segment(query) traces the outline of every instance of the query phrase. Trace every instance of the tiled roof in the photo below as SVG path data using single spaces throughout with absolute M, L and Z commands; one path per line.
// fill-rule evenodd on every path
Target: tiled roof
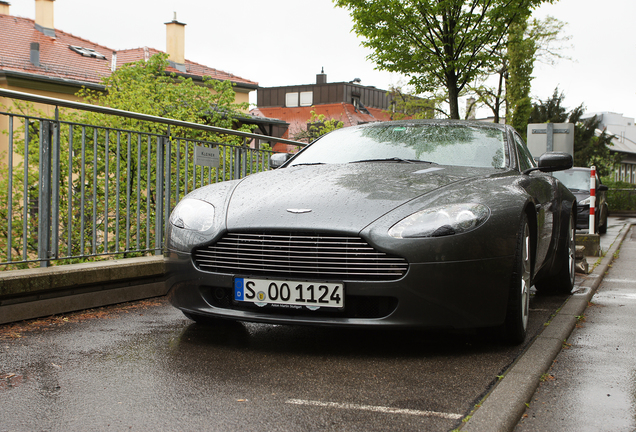
M 344 127 L 348 127 L 366 123 L 390 120 L 390 114 L 383 110 L 375 108 L 367 108 L 369 114 L 364 113 L 356 109 L 352 104 L 342 103 L 336 103 L 334 104 L 325 104 L 306 107 L 296 107 L 292 108 L 280 107 L 267 107 L 255 108 L 249 112 L 253 115 L 274 118 L 282 120 L 290 124 L 289 128 L 282 138 L 292 139 L 300 131 L 306 130 L 312 111 L 319 115 L 323 114 L 327 120 L 332 119 L 342 121 Z M 277 152 L 294 152 L 298 149 L 292 146 L 279 143 L 274 146 L 273 150 Z
M 108 76 L 111 72 L 112 49 L 92 42 L 57 29 L 54 37 L 47 36 L 35 28 L 35 22 L 31 19 L 0 14 L 0 71 L 24 73 L 77 82 L 84 84 L 101 84 L 101 78 Z M 185 75 L 194 76 L 206 75 L 219 80 L 230 80 L 240 85 L 256 88 L 258 83 L 190 61 L 186 60 Z M 161 51 L 149 47 L 117 51 L 117 66 L 146 58 Z M 30 45 L 34 42 L 39 42 L 40 58 L 40 66 L 33 65 L 30 60 Z M 104 56 L 105 59 L 84 56 L 72 50 L 70 46 L 89 48 Z M 183 73 L 170 66 L 166 71 L 178 73 Z
M 100 83 L 101 78 L 110 74 L 110 60 L 113 51 L 108 48 L 59 30 L 55 30 L 56 38 L 47 36 L 35 28 L 34 20 L 6 15 L 0 15 L 0 66 L 0 70 L 26 73 L 66 80 L 78 81 L 96 84 Z M 70 45 L 90 48 L 106 56 L 106 60 L 82 56 L 69 48 Z M 30 45 L 34 42 L 39 42 L 40 58 L 40 67 L 33 65 L 30 60 Z
M 196 77 L 206 76 L 223 81 L 228 80 L 235 83 L 250 86 L 257 87 L 258 83 L 229 73 L 205 66 L 195 62 L 185 59 L 185 72 L 179 70 L 172 66 L 165 69 L 169 72 L 191 76 L 198 76 Z M 148 58 L 151 56 L 163 52 L 153 48 L 143 47 L 141 48 L 129 49 L 117 51 L 117 68 L 124 64 Z
M 363 113 L 355 108 L 352 104 L 341 103 L 301 107 L 288 108 L 284 107 L 266 107 L 256 108 L 250 111 L 252 114 L 272 118 L 283 120 L 290 124 L 288 131 L 285 138 L 292 137 L 301 131 L 306 130 L 306 126 L 311 116 L 311 111 L 314 111 L 318 115 L 324 114 L 326 119 L 334 119 L 343 122 L 344 127 L 348 127 L 371 122 L 384 121 L 390 120 L 390 115 L 383 110 L 374 108 L 367 108 L 370 114 Z

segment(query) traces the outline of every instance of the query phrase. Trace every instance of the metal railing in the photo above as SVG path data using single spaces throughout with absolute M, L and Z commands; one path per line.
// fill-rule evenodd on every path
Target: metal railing
M 128 257 L 162 253 L 165 229 L 172 208 L 189 191 L 207 184 L 241 178 L 252 173 L 268 169 L 271 151 L 248 147 L 248 140 L 278 142 L 300 146 L 307 144 L 278 138 L 45 97 L 0 89 L 0 97 L 55 106 L 55 118 L 0 111 L 0 121 L 6 120 L 7 128 L 4 137 L 8 148 L 4 162 L 0 157 L 0 200 L 7 204 L 0 206 L 0 269 L 27 267 L 34 264 L 45 267 L 51 264 L 79 262 L 100 257 Z M 85 112 L 104 114 L 103 122 L 88 124 L 66 119 L 60 119 L 60 107 L 73 109 L 72 113 Z M 196 149 L 214 149 L 217 163 L 202 165 L 194 164 Z M 126 127 L 125 122 L 135 123 L 135 127 Z M 116 117 L 120 122 L 108 121 Z

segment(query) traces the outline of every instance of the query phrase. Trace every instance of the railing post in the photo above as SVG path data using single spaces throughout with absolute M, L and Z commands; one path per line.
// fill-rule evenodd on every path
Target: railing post
M 57 106 L 55 109 L 55 121 L 52 125 L 51 138 L 51 199 L 51 241 L 50 258 L 57 258 L 59 254 L 59 234 L 60 184 L 60 134 L 59 111 Z
M 38 258 L 40 262 L 40 267 L 49 267 L 49 252 L 51 240 L 51 136 L 51 122 L 47 120 L 42 120 L 40 124 L 39 157 L 39 189 L 38 212 Z
M 235 154 L 234 163 L 234 179 L 241 179 L 240 174 L 241 158 L 242 148 L 235 145 L 234 150 Z
M 243 144 L 241 149 L 243 157 L 242 160 L 241 170 L 242 170 L 241 176 L 244 177 L 248 175 L 247 164 L 248 159 L 249 155 L 249 148 L 247 144 L 247 138 L 243 137 Z
M 12 259 L 13 240 L 12 237 L 13 207 L 12 209 L 13 201 L 13 127 L 13 116 L 9 116 L 8 143 L 8 189 L 7 212 L 8 216 L 7 227 L 7 261 L 11 263 Z M 24 206 L 28 207 L 28 196 L 24 196 Z
M 168 135 L 165 139 L 165 169 L 164 180 L 165 188 L 164 197 L 165 201 L 164 208 L 164 226 L 160 233 L 161 239 L 161 246 L 162 254 L 165 244 L 165 232 L 168 226 L 171 209 L 172 183 L 171 182 L 171 156 L 172 154 L 171 145 L 170 126 L 168 126 Z
M 155 225 L 155 255 L 162 255 L 163 221 L 163 199 L 164 177 L 164 143 L 165 137 L 158 136 L 157 139 L 156 162 L 156 194 Z

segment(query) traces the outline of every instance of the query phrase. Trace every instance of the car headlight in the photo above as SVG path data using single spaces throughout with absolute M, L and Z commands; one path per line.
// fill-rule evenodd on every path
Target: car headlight
M 482 225 L 488 218 L 490 214 L 489 208 L 482 204 L 470 203 L 435 207 L 419 211 L 405 218 L 390 228 L 389 235 L 396 238 L 408 238 L 437 237 L 468 232 Z
M 208 230 L 213 226 L 215 209 L 211 204 L 197 199 L 193 199 L 185 198 L 180 201 L 173 211 L 170 217 L 170 222 L 175 226 L 179 228 L 203 232 Z
M 578 202 L 578 205 L 583 206 L 589 206 L 591 203 L 591 197 L 587 197 L 587 198 Z

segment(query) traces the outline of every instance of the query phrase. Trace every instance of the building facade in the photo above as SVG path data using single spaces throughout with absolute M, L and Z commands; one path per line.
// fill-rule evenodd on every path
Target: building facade
M 318 116 L 323 115 L 327 121 L 331 119 L 342 122 L 344 127 L 348 127 L 371 122 L 391 120 L 391 98 L 388 92 L 374 87 L 361 85 L 359 78 L 349 82 L 327 82 L 327 76 L 323 71 L 316 75 L 316 82 L 312 84 L 296 85 L 273 87 L 259 87 L 257 94 L 257 107 L 251 111 L 252 115 L 282 120 L 289 125 L 286 129 L 278 129 L 278 136 L 293 139 L 301 133 L 307 131 L 313 113 Z M 286 146 L 278 145 L 274 150 L 287 151 Z
M 626 117 L 622 114 L 610 112 L 598 112 L 594 113 L 586 113 L 582 118 L 586 119 L 595 116 L 600 120 L 599 128 L 608 134 L 616 136 L 612 141 L 613 145 L 609 151 L 620 153 L 622 157 L 622 161 L 620 165 L 615 168 L 615 179 L 618 180 L 636 184 L 636 128 L 635 119 L 631 117 Z

